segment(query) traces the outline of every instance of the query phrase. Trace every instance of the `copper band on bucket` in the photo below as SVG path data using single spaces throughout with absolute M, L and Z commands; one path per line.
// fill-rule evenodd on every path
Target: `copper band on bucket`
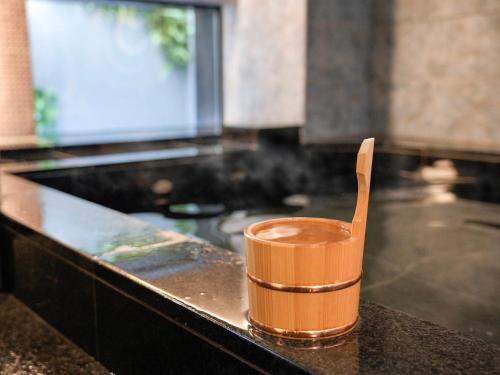
M 252 281 L 258 285 L 265 288 L 270 289 L 288 292 L 309 293 L 314 293 L 327 292 L 344 289 L 349 287 L 355 284 L 360 281 L 362 275 L 361 274 L 357 277 L 353 279 L 331 284 L 319 285 L 306 286 L 286 285 L 278 283 L 270 282 L 265 281 L 256 277 L 252 275 L 247 272 L 247 277 Z
M 359 320 L 358 316 L 353 323 L 342 326 L 329 329 L 319 330 L 296 331 L 277 328 L 271 327 L 261 323 L 255 320 L 248 314 L 248 319 L 251 324 L 262 331 L 281 336 L 290 338 L 303 339 L 308 339 L 321 338 L 332 337 L 348 333 L 355 328 Z

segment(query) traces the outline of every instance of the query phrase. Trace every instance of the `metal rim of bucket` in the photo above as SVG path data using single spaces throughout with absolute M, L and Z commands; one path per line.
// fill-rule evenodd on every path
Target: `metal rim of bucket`
M 255 327 L 263 331 L 274 335 L 297 339 L 310 339 L 329 338 L 346 334 L 353 330 L 356 326 L 359 321 L 359 314 L 353 323 L 346 324 L 346 325 L 329 329 L 319 330 L 290 330 L 279 328 L 271 327 L 257 321 L 252 318 L 250 314 L 248 314 L 248 319 L 251 324 Z

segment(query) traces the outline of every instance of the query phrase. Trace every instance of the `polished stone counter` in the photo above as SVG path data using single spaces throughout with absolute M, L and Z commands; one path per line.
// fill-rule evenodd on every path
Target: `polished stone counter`
M 0 292 L 0 373 L 6 375 L 20 374 L 29 375 L 72 374 L 92 375 L 109 374 L 109 372 L 91 357 L 80 349 L 75 346 L 48 325 L 14 297 Z
M 160 356 L 163 349 L 176 353 L 175 342 L 168 341 L 172 331 L 181 338 L 183 331 L 198 340 L 182 349 L 186 360 L 202 355 L 201 359 L 209 361 L 211 354 L 196 353 L 197 345 L 207 345 L 206 353 L 219 350 L 222 356 L 208 366 L 224 365 L 227 372 L 241 370 L 250 371 L 336 373 L 383 373 L 426 372 L 443 373 L 500 372 L 500 349 L 496 346 L 446 330 L 438 326 L 372 303 L 363 303 L 361 307 L 361 322 L 353 333 L 343 338 L 310 343 L 284 340 L 266 336 L 252 329 L 246 319 L 247 306 L 244 261 L 238 254 L 197 241 L 176 233 L 162 230 L 114 211 L 5 173 L 2 178 L 2 214 L 10 251 L 3 257 L 14 294 L 88 352 L 114 371 L 127 373 L 131 361 L 146 366 L 147 371 L 158 371 L 173 364 Z M 150 361 L 154 353 L 162 360 Z M 162 324 L 173 326 L 163 330 Z
M 47 321 L 110 369 L 118 373 L 146 373 L 200 371 L 223 373 L 246 372 L 351 374 L 366 373 L 500 373 L 500 347 L 443 328 L 397 311 L 369 302 L 361 303 L 361 322 L 351 334 L 341 338 L 311 342 L 283 340 L 261 334 L 250 326 L 246 318 L 248 308 L 244 259 L 237 253 L 225 250 L 174 232 L 162 229 L 118 212 L 11 174 L 5 169 L 0 176 L 1 192 L 2 255 L 5 287 Z M 101 160 L 76 160 L 48 165 L 16 165 L 17 171 L 69 168 L 89 166 Z M 180 152 L 162 156 L 191 157 Z M 142 162 L 147 155 L 142 154 L 136 161 Z

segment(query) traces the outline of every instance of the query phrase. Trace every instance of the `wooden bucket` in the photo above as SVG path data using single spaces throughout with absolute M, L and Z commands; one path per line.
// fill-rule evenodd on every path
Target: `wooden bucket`
M 357 163 L 358 195 L 355 214 L 352 223 L 331 219 L 294 217 L 275 219 L 259 222 L 249 226 L 245 230 L 249 303 L 249 321 L 256 327 L 271 334 L 299 338 L 313 338 L 339 335 L 350 331 L 357 324 L 362 265 L 374 140 L 374 138 L 364 140 L 358 153 Z

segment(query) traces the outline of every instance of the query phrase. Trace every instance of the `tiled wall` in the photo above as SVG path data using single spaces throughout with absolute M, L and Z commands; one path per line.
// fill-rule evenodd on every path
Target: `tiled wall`
M 500 150 L 500 0 L 443 0 L 409 1 L 394 1 L 392 14 L 375 12 L 375 34 L 392 35 L 391 67 L 388 78 L 389 100 L 387 132 L 398 140 L 410 139 L 462 148 Z M 385 1 L 377 4 L 381 6 L 392 3 Z
M 307 142 L 327 142 L 341 140 L 365 133 L 369 135 L 369 83 L 367 79 L 367 72 L 370 54 L 370 41 L 371 13 L 366 1 L 360 0 L 308 0 L 306 65 L 307 69 L 306 98 L 306 117 L 302 137 Z
M 0 137 L 29 136 L 34 134 L 33 107 L 33 98 L 31 78 L 28 39 L 26 25 L 24 0 L 1 0 L 0 5 Z
M 306 0 L 286 0 L 272 1 L 250 0 L 239 0 L 224 5 L 223 11 L 224 63 L 224 123 L 229 126 L 244 127 L 272 127 L 301 125 L 304 121 L 305 47 L 305 32 Z
M 360 0 L 345 2 L 338 0 L 310 0 L 308 8 L 308 76 L 307 119 L 303 135 L 306 142 L 331 142 L 347 136 L 361 137 L 370 134 L 388 137 L 402 142 L 411 141 L 433 146 L 489 151 L 500 151 L 500 0 L 383 0 L 371 2 Z

